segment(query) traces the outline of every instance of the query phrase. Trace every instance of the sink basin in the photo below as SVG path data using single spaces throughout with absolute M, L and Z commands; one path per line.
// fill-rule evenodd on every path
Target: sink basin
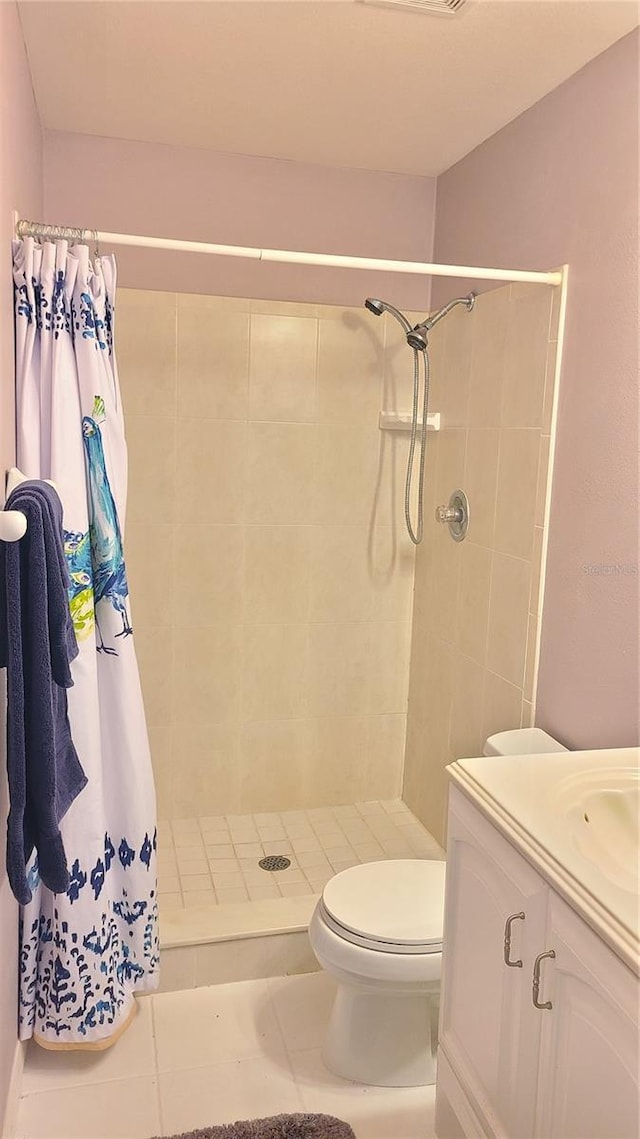
M 582 857 L 596 865 L 604 876 L 624 890 L 636 894 L 638 887 L 638 872 L 640 801 L 640 772 L 633 768 L 593 769 L 573 775 L 559 784 L 554 795 L 555 807 L 564 812 L 572 842 Z

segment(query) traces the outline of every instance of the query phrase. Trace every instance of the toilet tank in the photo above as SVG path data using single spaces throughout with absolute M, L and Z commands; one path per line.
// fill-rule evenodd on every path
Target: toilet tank
M 564 752 L 569 750 L 540 728 L 529 728 L 507 730 L 488 737 L 483 748 L 483 754 L 487 756 L 491 755 L 506 756 L 545 753 Z

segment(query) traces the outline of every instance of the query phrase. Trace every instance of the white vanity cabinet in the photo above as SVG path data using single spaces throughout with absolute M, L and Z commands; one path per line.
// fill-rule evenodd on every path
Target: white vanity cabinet
M 532 865 L 455 785 L 450 794 L 448 854 L 436 1115 L 437 1139 L 634 1139 L 638 1138 L 638 986 L 634 974 L 558 895 Z

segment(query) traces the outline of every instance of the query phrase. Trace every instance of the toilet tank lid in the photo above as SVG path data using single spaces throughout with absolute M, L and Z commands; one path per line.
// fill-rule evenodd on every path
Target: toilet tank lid
M 372 940 L 394 944 L 423 946 L 442 943 L 444 900 L 445 862 L 431 860 L 403 859 L 391 859 L 351 867 L 335 875 L 324 887 L 322 898 L 325 908 L 334 920 L 351 932 Z
M 487 739 L 484 748 L 484 755 L 520 755 L 546 753 L 563 752 L 569 750 L 540 728 L 526 728 L 509 730 L 494 734 Z

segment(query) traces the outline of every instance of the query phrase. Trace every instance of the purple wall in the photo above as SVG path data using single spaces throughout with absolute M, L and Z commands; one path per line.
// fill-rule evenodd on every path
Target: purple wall
M 639 32 L 635 30 L 438 178 L 435 261 L 542 269 L 570 263 L 567 323 L 560 405 L 536 722 L 572 748 L 634 745 L 638 740 L 638 59 Z M 433 289 L 434 305 L 451 294 L 451 282 L 436 280 Z M 601 569 L 621 565 L 623 572 Z
M 2 149 L 0 163 L 0 247 L 3 252 L 3 263 L 0 275 L 0 473 L 4 480 L 4 471 L 15 462 L 13 297 L 11 264 L 12 210 L 17 209 L 26 216 L 36 215 L 43 209 L 42 180 L 42 140 L 39 120 L 33 97 L 30 78 L 16 6 L 12 3 L 0 3 L 0 137 Z M 4 672 L 0 699 L 0 826 L 2 830 L 0 841 L 0 1032 L 0 1127 L 3 1118 L 16 1043 L 17 945 L 17 908 L 10 890 L 4 866 L 5 843 L 4 830 L 7 808 L 5 779 Z
M 112 231 L 237 245 L 413 260 L 430 260 L 432 253 L 436 179 L 347 169 L 334 169 L 278 160 L 220 154 L 199 150 L 54 132 L 45 134 L 45 221 Z M 391 296 L 399 306 L 417 309 L 429 305 L 429 283 L 421 278 L 258 263 L 249 260 L 163 253 L 118 247 L 119 281 L 129 287 L 340 304 L 360 304 L 370 292 Z

